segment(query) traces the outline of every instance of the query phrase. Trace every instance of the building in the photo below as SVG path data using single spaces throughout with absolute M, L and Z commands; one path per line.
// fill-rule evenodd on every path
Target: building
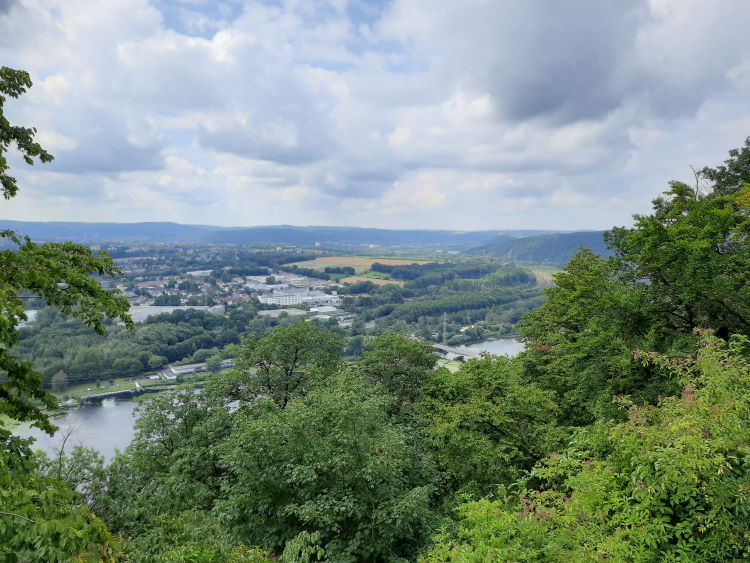
M 283 293 L 276 293 L 269 295 L 262 295 L 257 298 L 263 304 L 269 305 L 286 306 L 298 305 L 302 303 L 302 299 L 299 295 Z

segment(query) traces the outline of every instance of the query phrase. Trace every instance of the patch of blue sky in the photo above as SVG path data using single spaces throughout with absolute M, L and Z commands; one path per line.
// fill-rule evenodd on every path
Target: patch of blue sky
M 184 35 L 198 37 L 209 38 L 241 14 L 243 9 L 242 3 L 231 1 L 217 2 L 210 0 L 154 0 L 153 5 L 161 14 L 165 27 Z

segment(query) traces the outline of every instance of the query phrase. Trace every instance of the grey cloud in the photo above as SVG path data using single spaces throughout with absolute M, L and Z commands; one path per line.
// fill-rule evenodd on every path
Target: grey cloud
M 396 164 L 380 163 L 362 163 L 358 166 L 350 164 L 328 163 L 324 166 L 315 181 L 325 193 L 345 198 L 368 199 L 377 198 L 398 179 L 403 171 Z
M 14 5 L 17 4 L 17 0 L 0 0 L 0 15 L 4 14 L 9 12 Z
M 405 45 L 413 45 L 414 60 L 425 59 L 443 75 L 446 87 L 488 92 L 494 95 L 502 119 L 518 122 L 537 118 L 552 125 L 602 117 L 630 103 L 639 104 L 644 118 L 650 114 L 667 118 L 689 115 L 710 95 L 726 86 L 726 72 L 750 51 L 749 44 L 740 40 L 750 24 L 750 14 L 743 2 L 689 3 L 661 14 L 656 4 L 643 0 L 582 0 L 574 2 L 549 2 L 545 0 L 530 0 L 523 2 L 457 2 L 434 0 L 401 0 L 382 21 L 382 32 L 398 38 Z
M 199 126 L 198 139 L 202 147 L 253 159 L 270 161 L 288 165 L 297 165 L 313 162 L 324 157 L 328 144 L 323 137 L 319 138 L 307 130 L 297 130 L 294 124 L 276 124 L 267 122 L 262 124 L 242 126 L 238 124 L 214 129 Z M 286 133 L 285 128 L 295 128 Z
M 135 144 L 128 139 L 127 130 L 124 122 L 109 112 L 93 109 L 79 114 L 74 110 L 69 114 L 60 114 L 53 121 L 54 128 L 75 139 L 76 147 L 69 151 L 57 151 L 55 160 L 45 169 L 56 172 L 77 173 L 81 174 L 92 173 L 103 173 L 107 174 L 141 170 L 160 170 L 164 165 L 162 150 L 164 146 L 162 141 L 150 140 L 142 144 Z

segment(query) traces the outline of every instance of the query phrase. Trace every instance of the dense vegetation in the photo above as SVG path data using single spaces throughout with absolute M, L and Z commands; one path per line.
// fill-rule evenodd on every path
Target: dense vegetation
M 514 333 L 514 326 L 525 312 L 535 309 L 544 301 L 534 276 L 526 270 L 510 266 L 501 266 L 496 263 L 478 263 L 458 264 L 450 263 L 401 266 L 389 266 L 374 263 L 373 270 L 400 280 L 408 280 L 403 287 L 393 285 L 377 286 L 370 282 L 361 282 L 348 287 L 345 291 L 344 308 L 357 314 L 362 321 L 375 321 L 375 331 L 395 329 L 401 331 L 407 331 L 427 340 L 438 341 L 442 339 L 444 329 L 448 345 L 457 345 L 505 336 Z
M 745 148 L 732 152 L 725 166 L 702 172 L 717 188 L 707 193 L 676 182 L 632 228 L 615 228 L 607 238 L 615 256 L 605 259 L 581 249 L 547 291 L 547 302 L 523 318 L 520 330 L 529 347 L 517 358 L 473 359 L 455 373 L 436 367 L 429 344 L 386 331 L 367 344 L 361 362 L 341 362 L 342 338 L 314 323 L 300 322 L 241 339 L 237 368 L 211 375 L 202 393 L 182 388 L 143 404 L 132 444 L 106 467 L 97 452 L 78 447 L 50 459 L 31 453 L 29 444 L 0 429 L 0 557 L 13 561 L 467 561 L 726 561 L 748 559 L 750 448 L 750 284 L 750 138 Z M 10 354 L 23 312 L 17 292 L 34 291 L 95 329 L 103 329 L 105 317 L 124 317 L 122 301 L 90 280 L 91 271 L 115 272 L 108 258 L 73 245 L 39 247 L 6 234 L 20 247 L 1 256 L 21 273 L 3 268 L 0 414 L 53 430 L 35 399 L 52 404 L 32 366 Z M 2 68 L 0 92 L 16 95 L 28 86 L 28 76 Z
M 604 233 L 600 231 L 588 232 L 556 233 L 541 234 L 509 239 L 501 237 L 497 240 L 469 250 L 469 254 L 486 256 L 496 259 L 514 262 L 521 262 L 563 265 L 575 254 L 579 247 L 583 246 L 602 256 L 609 256 L 610 250 L 605 243 Z

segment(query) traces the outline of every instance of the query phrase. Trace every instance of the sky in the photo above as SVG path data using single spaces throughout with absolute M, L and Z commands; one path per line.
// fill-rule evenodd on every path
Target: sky
M 287 224 L 470 230 L 485 229 L 596 229 L 631 224 L 632 213 L 645 213 L 670 180 L 693 181 L 692 168 L 719 164 L 750 135 L 750 7 L 747 0 L 328 0 L 249 1 L 177 0 L 0 0 L 0 65 L 28 70 L 35 85 L 21 98 L 6 103 L 5 114 L 14 124 L 37 127 L 37 140 L 56 157 L 53 163 L 27 167 L 16 154 L 9 159 L 21 190 L 14 200 L 1 202 L 0 218 L 33 221 L 163 221 L 231 226 Z

